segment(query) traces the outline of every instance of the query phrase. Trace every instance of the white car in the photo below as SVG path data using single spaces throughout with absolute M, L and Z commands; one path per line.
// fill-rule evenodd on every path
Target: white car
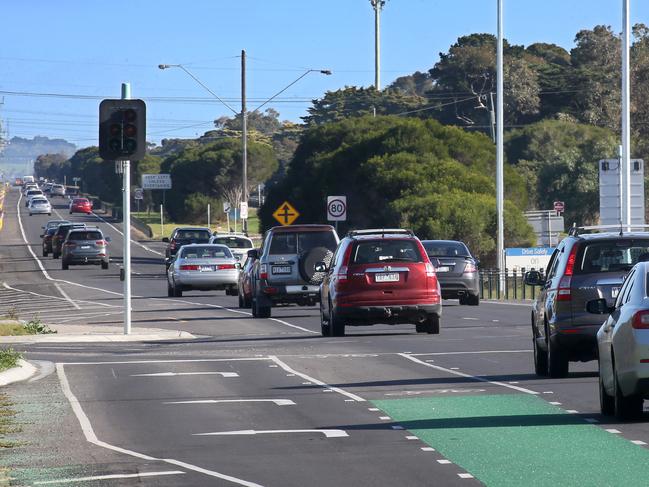
M 29 215 L 31 216 L 35 214 L 43 214 L 52 215 L 52 208 L 50 202 L 46 198 L 42 197 L 34 197 L 29 200 L 28 207 Z
M 182 245 L 171 261 L 167 273 L 169 297 L 181 297 L 184 290 L 225 290 L 227 295 L 236 296 L 238 292 L 237 284 L 240 265 L 226 245 L 198 244 Z
M 649 262 L 644 262 L 640 255 L 640 262 L 634 266 L 627 276 L 620 290 L 614 305 L 610 308 L 604 298 L 592 300 L 587 303 L 587 311 L 598 314 L 610 314 L 597 333 L 597 340 L 599 355 L 599 388 L 601 412 L 606 415 L 614 414 L 618 419 L 626 419 L 641 416 L 643 409 L 643 400 L 649 397 L 649 301 L 648 282 Z
M 230 250 L 236 259 L 243 264 L 246 260 L 248 251 L 254 248 L 252 240 L 245 235 L 232 233 L 228 234 L 221 234 L 215 233 L 210 239 L 209 243 L 214 244 L 226 245 Z
M 40 197 L 45 198 L 44 194 L 41 190 L 37 189 L 31 189 L 27 191 L 25 195 L 26 199 L 25 203 L 25 207 L 28 207 L 29 205 L 30 200 L 35 197 Z

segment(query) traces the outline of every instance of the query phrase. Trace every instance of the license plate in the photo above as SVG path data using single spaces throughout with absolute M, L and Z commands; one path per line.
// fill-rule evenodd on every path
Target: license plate
M 376 274 L 375 278 L 376 282 L 398 282 L 400 279 L 399 273 L 378 273 L 380 274 Z
M 450 267 L 446 266 L 441 266 L 436 269 L 437 272 L 448 272 L 450 271 Z
M 208 265 L 206 266 L 200 266 L 200 272 L 207 272 L 214 271 L 214 266 Z
M 619 294 L 620 288 L 621 287 L 613 287 L 611 291 L 612 298 L 617 298 Z
M 83 245 L 82 244 L 81 249 L 90 249 L 90 246 L 88 245 Z
M 291 266 L 273 266 L 272 269 L 272 273 L 275 274 L 291 274 L 292 271 Z

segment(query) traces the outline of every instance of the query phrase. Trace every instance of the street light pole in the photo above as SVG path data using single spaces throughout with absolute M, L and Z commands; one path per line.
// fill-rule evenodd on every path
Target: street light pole
M 621 172 L 624 183 L 623 187 L 624 219 L 624 223 L 629 231 L 632 222 L 631 207 L 631 176 L 630 151 L 631 147 L 630 138 L 630 33 L 630 0 L 623 0 L 623 27 L 622 60 L 622 156 L 621 160 L 622 164 Z
M 504 186 L 504 148 L 503 143 L 504 133 L 503 129 L 504 111 L 504 85 L 503 78 L 504 74 L 503 57 L 503 0 L 498 0 L 497 28 L 498 32 L 497 45 L 497 100 L 496 141 L 497 159 L 496 163 L 497 211 L 497 265 L 500 275 L 500 284 L 504 283 Z
M 374 9 L 375 15 L 375 82 L 374 86 L 377 91 L 381 91 L 380 74 L 380 13 L 385 4 L 385 0 L 370 0 L 371 5 Z
M 246 98 L 246 54 L 245 50 L 241 50 L 241 107 L 242 129 L 242 202 L 247 203 L 248 199 L 247 164 L 247 121 Z M 242 231 L 244 234 L 248 231 L 247 219 L 242 219 Z M 236 202 L 231 203 L 236 204 Z

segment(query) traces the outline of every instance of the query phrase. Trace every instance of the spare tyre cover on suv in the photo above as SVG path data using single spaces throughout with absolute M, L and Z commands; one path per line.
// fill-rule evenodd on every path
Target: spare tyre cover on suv
M 326 273 L 322 272 L 316 272 L 314 268 L 317 263 L 323 261 L 329 266 L 334 253 L 325 247 L 315 247 L 300 255 L 298 265 L 299 272 L 302 278 L 310 284 L 313 285 L 319 285 L 324 279 Z

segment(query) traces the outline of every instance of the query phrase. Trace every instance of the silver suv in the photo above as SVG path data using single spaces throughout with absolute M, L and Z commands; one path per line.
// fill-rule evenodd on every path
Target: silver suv
M 567 375 L 570 361 L 588 361 L 597 359 L 597 345 L 596 334 L 603 320 L 600 316 L 589 313 L 585 304 L 592 299 L 605 298 L 610 307 L 614 304 L 627 274 L 638 261 L 649 260 L 649 232 L 614 232 L 585 234 L 580 232 L 604 229 L 608 227 L 583 227 L 570 229 L 570 235 L 563 240 L 553 252 L 544 277 L 539 271 L 526 272 L 525 281 L 528 285 L 541 286 L 531 314 L 535 371 L 537 375 L 548 375 L 552 377 L 563 377 Z
M 251 273 L 252 312 L 254 317 L 267 318 L 271 316 L 271 307 L 280 305 L 295 304 L 303 306 L 315 305 L 320 299 L 320 284 L 325 276 L 325 272 L 316 272 L 315 265 L 320 262 L 329 263 L 339 241 L 338 235 L 331 225 L 291 225 L 281 227 L 275 227 L 266 232 L 261 249 L 249 251 L 256 260 Z
M 84 228 L 74 228 L 70 230 L 62 246 L 61 261 L 63 270 L 67 270 L 70 264 L 88 264 L 101 265 L 102 269 L 108 269 L 109 265 L 109 257 L 106 244 L 110 241 L 109 237 L 104 237 L 100 229 L 95 227 L 88 227 Z

